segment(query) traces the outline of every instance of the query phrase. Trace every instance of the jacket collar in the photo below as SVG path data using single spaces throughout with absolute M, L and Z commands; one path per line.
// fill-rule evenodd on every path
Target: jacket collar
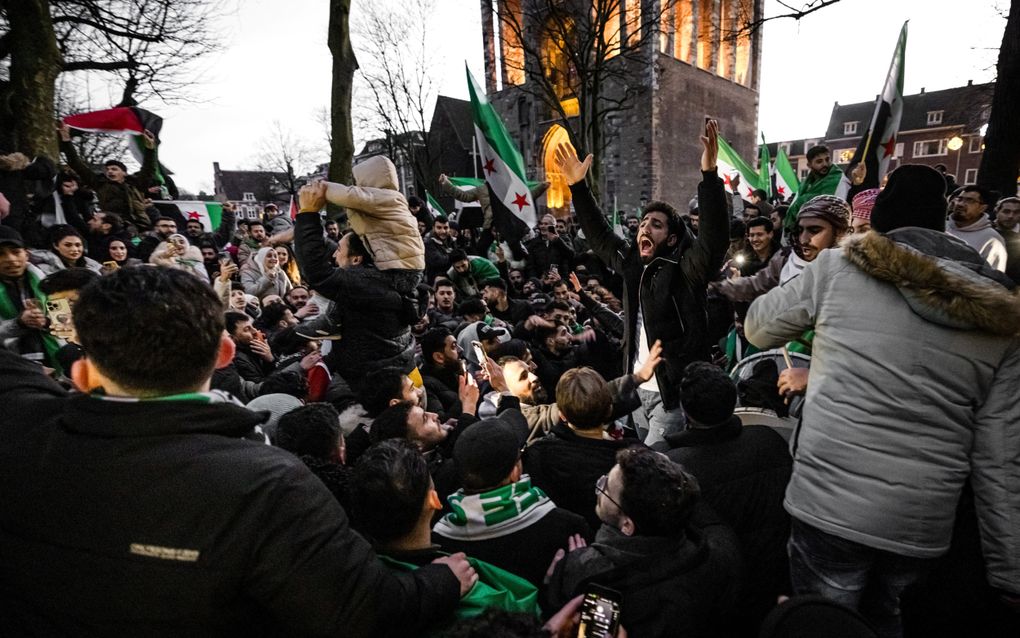
M 254 412 L 234 403 L 211 403 L 196 401 L 124 401 L 110 400 L 88 395 L 75 395 L 66 402 L 61 425 L 68 432 L 99 437 L 138 437 L 195 434 L 211 434 L 237 438 L 248 435 L 269 417 L 269 412 Z
M 635 444 L 635 441 L 626 439 L 597 439 L 580 436 L 564 423 L 560 422 L 554 425 L 550 430 L 550 434 L 560 439 L 579 445 L 587 445 L 612 448 L 623 448 Z
M 691 447 L 705 445 L 712 445 L 735 439 L 741 435 L 742 425 L 739 417 L 731 415 L 728 419 L 720 424 L 705 428 L 693 428 L 667 435 L 666 440 L 671 448 Z
M 860 236 L 852 235 L 842 243 L 845 257 L 868 275 L 896 286 L 915 312 L 928 321 L 960 329 L 977 330 L 994 334 L 1009 336 L 1018 335 L 1018 329 L 1014 318 L 1020 314 L 1020 292 L 1012 280 L 990 267 L 980 255 L 961 241 L 945 233 L 919 228 L 903 228 L 883 234 L 872 231 Z

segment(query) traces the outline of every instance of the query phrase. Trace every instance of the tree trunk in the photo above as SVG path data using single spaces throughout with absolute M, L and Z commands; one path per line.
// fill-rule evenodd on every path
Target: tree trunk
M 351 107 L 354 74 L 358 67 L 357 61 L 350 40 L 350 0 L 330 0 L 330 7 L 328 45 L 332 56 L 331 126 L 332 134 L 332 142 L 330 164 L 328 174 L 330 180 L 346 184 L 352 184 L 352 165 L 354 149 Z M 331 216 L 338 213 L 339 209 L 334 209 L 331 204 L 330 210 Z
M 6 88 L 9 93 L 10 110 L 2 119 L 12 125 L 14 149 L 32 157 L 42 154 L 56 161 L 58 154 L 54 110 L 55 80 L 61 70 L 62 59 L 57 46 L 47 0 L 19 0 L 5 4 L 10 26 L 11 52 L 10 81 Z
M 1020 102 L 1020 0 L 1012 0 L 997 62 L 997 76 L 983 154 L 978 177 L 978 184 L 998 192 L 1003 197 L 1016 195 L 1017 190 L 1017 179 L 1020 172 L 1020 117 L 1015 113 Z

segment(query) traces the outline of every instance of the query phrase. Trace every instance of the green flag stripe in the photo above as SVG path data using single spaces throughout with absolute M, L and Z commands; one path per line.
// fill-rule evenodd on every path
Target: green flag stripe
M 493 150 L 519 179 L 524 183 L 526 176 L 523 159 L 516 147 L 512 142 L 506 129 L 501 120 L 475 81 L 469 70 L 466 69 L 468 85 L 476 129 L 480 130 L 486 141 Z
M 722 136 L 718 137 L 718 146 L 719 156 L 727 163 L 733 166 L 741 175 L 745 182 L 756 188 L 760 188 L 758 173 L 746 161 L 741 158 L 731 146 L 726 142 Z

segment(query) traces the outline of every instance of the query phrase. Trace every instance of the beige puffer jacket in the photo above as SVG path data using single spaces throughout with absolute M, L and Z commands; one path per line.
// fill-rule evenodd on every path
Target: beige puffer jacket
M 417 221 L 410 211 L 406 200 L 399 190 L 396 168 L 388 158 L 376 155 L 353 167 L 356 187 L 327 182 L 327 201 L 347 208 L 349 220 L 352 228 L 364 242 L 379 270 L 398 269 L 425 270 L 424 244 L 418 230 Z

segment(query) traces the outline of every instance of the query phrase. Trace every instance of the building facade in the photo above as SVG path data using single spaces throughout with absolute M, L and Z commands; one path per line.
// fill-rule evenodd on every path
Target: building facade
M 214 162 L 214 197 L 217 201 L 233 204 L 238 220 L 248 220 L 261 219 L 264 207 L 271 203 L 281 207 L 288 206 L 290 196 L 286 186 L 286 174 L 267 171 L 222 170 L 218 162 Z
M 975 184 L 984 146 L 983 133 L 988 121 L 995 83 L 977 84 L 969 83 L 965 86 L 929 92 L 923 88 L 916 94 L 904 96 L 903 113 L 894 151 L 889 167 L 889 172 L 904 163 L 934 166 L 941 164 L 945 166 L 947 173 L 954 175 L 959 184 Z M 835 104 L 829 121 L 824 143 L 832 150 L 833 162 L 844 166 L 850 161 L 857 146 L 868 129 L 874 109 L 874 101 L 845 105 Z
M 707 117 L 719 119 L 722 135 L 743 155 L 749 156 L 756 147 L 759 66 L 761 46 L 760 31 L 744 34 L 739 27 L 761 15 L 762 0 L 622 0 L 598 4 L 612 7 L 604 37 L 613 38 L 607 59 L 624 46 L 631 46 L 628 59 L 618 59 L 626 68 L 605 91 L 613 97 L 638 87 L 623 109 L 607 117 L 603 126 L 602 177 L 598 186 L 605 210 L 613 207 L 630 211 L 650 200 L 661 199 L 679 206 L 695 196 L 700 178 L 700 137 Z M 570 192 L 556 169 L 552 153 L 557 144 L 570 138 L 547 101 L 537 96 L 533 82 L 562 82 L 561 107 L 574 118 L 579 104 L 570 87 L 576 86 L 569 63 L 557 66 L 558 47 L 542 39 L 543 27 L 534 16 L 543 15 L 536 5 L 592 12 L 596 3 L 579 1 L 558 3 L 551 0 L 481 0 L 486 92 L 523 154 L 529 179 L 550 181 L 550 189 L 536 204 L 562 217 L 570 211 Z M 526 55 L 513 28 L 508 28 L 507 15 L 520 16 L 524 33 L 533 34 L 542 47 L 538 55 L 546 62 L 542 70 L 527 69 Z

